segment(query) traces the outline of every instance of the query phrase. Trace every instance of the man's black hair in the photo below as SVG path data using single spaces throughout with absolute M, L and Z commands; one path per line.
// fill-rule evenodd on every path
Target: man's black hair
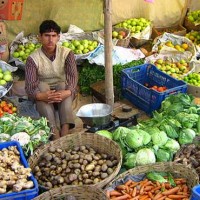
M 57 32 L 55 33 L 60 34 L 61 28 L 57 23 L 52 20 L 46 20 L 42 22 L 39 28 L 40 35 L 41 34 L 49 32 Z

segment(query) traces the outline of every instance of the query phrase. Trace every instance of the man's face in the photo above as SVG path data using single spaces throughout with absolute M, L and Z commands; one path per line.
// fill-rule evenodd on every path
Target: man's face
M 42 44 L 44 48 L 49 49 L 54 49 L 56 45 L 57 42 L 59 41 L 60 35 L 55 32 L 49 32 L 45 33 L 44 32 L 41 36 L 40 34 L 40 41 Z

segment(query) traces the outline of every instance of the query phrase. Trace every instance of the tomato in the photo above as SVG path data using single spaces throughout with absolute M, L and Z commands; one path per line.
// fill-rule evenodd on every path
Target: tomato
M 13 112 L 10 108 L 7 112 L 10 114 L 13 114 Z
M 5 112 L 8 112 L 6 111 L 10 110 L 8 106 L 6 104 L 3 108 L 2 106 L 2 110 Z
M 12 109 L 13 105 L 12 103 L 8 103 L 7 105 L 10 109 L 11 107 Z
M 1 101 L 0 103 L 0 107 L 3 107 L 8 104 L 7 103 L 6 101 Z
M 165 89 L 162 87 L 158 87 L 157 91 L 160 92 L 164 92 Z

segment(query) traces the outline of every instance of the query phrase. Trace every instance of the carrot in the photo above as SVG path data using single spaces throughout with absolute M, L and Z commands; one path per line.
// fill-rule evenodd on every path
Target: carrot
M 153 193 L 157 190 L 161 189 L 161 186 L 158 186 L 154 188 L 150 191 Z
M 148 192 L 148 196 L 152 199 L 153 199 L 153 196 L 151 192 Z
M 153 185 L 152 181 L 148 181 L 145 183 L 144 184 L 145 187 L 151 185 L 152 186 Z
M 131 180 L 129 180 L 123 185 L 128 186 L 132 183 L 134 182 Z
M 164 195 L 170 195 L 175 193 L 178 192 L 179 188 L 178 186 L 176 187 L 175 187 L 171 189 L 167 190 L 161 193 Z
M 174 199 L 186 198 L 188 196 L 175 194 L 173 195 L 168 195 L 169 198 Z
M 170 198 L 166 197 L 165 200 L 173 200 Z
M 145 200 L 150 196 L 146 195 L 141 195 L 139 198 L 139 200 Z
M 166 198 L 166 196 L 163 196 L 157 199 L 158 200 L 165 200 Z
M 160 198 L 161 197 L 162 197 L 164 196 L 160 193 L 162 192 L 158 193 L 153 197 L 153 200 L 156 200 Z
M 156 185 L 158 186 L 161 186 L 160 182 L 156 181 Z
M 121 196 L 122 195 L 121 192 L 117 191 L 118 190 L 114 190 L 110 191 L 110 196 Z
M 120 185 L 116 186 L 116 189 L 121 190 L 125 190 L 126 188 L 126 186 L 124 185 Z
M 138 188 L 134 187 L 132 193 L 132 195 L 130 196 L 135 197 L 136 195 L 137 189 Z
M 189 189 L 187 185 L 184 185 L 183 187 L 183 191 L 184 193 L 188 193 Z
M 128 187 L 134 187 L 138 185 L 140 183 L 138 182 L 135 182 L 131 183 L 132 184 Z
M 129 196 L 128 194 L 124 194 L 126 195 L 119 196 L 112 199 L 113 200 L 126 200 L 130 197 Z
M 144 187 L 144 191 L 149 191 L 155 187 L 151 185 L 149 186 Z
M 143 194 L 144 190 L 144 186 L 142 186 L 141 185 L 140 192 L 138 193 Z

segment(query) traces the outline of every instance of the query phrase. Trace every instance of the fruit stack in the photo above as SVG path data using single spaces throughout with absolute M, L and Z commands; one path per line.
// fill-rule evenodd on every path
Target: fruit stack
M 32 42 L 28 42 L 24 44 L 19 44 L 17 48 L 16 48 L 12 54 L 12 58 L 13 57 L 18 59 L 24 63 L 26 63 L 26 60 L 29 55 L 35 50 L 41 46 L 41 44 L 39 43 L 35 44 Z
M 116 44 L 116 46 L 120 46 L 125 47 L 125 48 L 129 46 L 130 38 L 130 31 L 127 29 L 121 28 L 117 28 L 113 27 L 112 34 L 112 39 L 116 39 L 118 40 Z
M 200 32 L 196 31 L 190 31 L 192 32 L 188 32 L 185 36 L 186 37 L 192 41 L 195 45 L 199 45 L 200 43 Z
M 96 49 L 98 45 L 98 42 L 94 40 L 90 40 L 86 39 L 79 40 L 73 39 L 75 40 L 67 41 L 63 41 L 61 45 L 65 47 L 70 48 L 74 53 L 78 55 L 85 54 L 89 53 Z
M 12 81 L 13 79 L 11 71 L 7 70 L 3 71 L 1 67 L 0 69 L 0 86 L 6 86 L 7 83 Z
M 187 29 L 189 31 L 193 30 L 198 31 L 200 30 L 200 10 L 194 10 L 196 11 L 192 11 L 188 12 L 187 16 L 185 18 L 184 25 Z

